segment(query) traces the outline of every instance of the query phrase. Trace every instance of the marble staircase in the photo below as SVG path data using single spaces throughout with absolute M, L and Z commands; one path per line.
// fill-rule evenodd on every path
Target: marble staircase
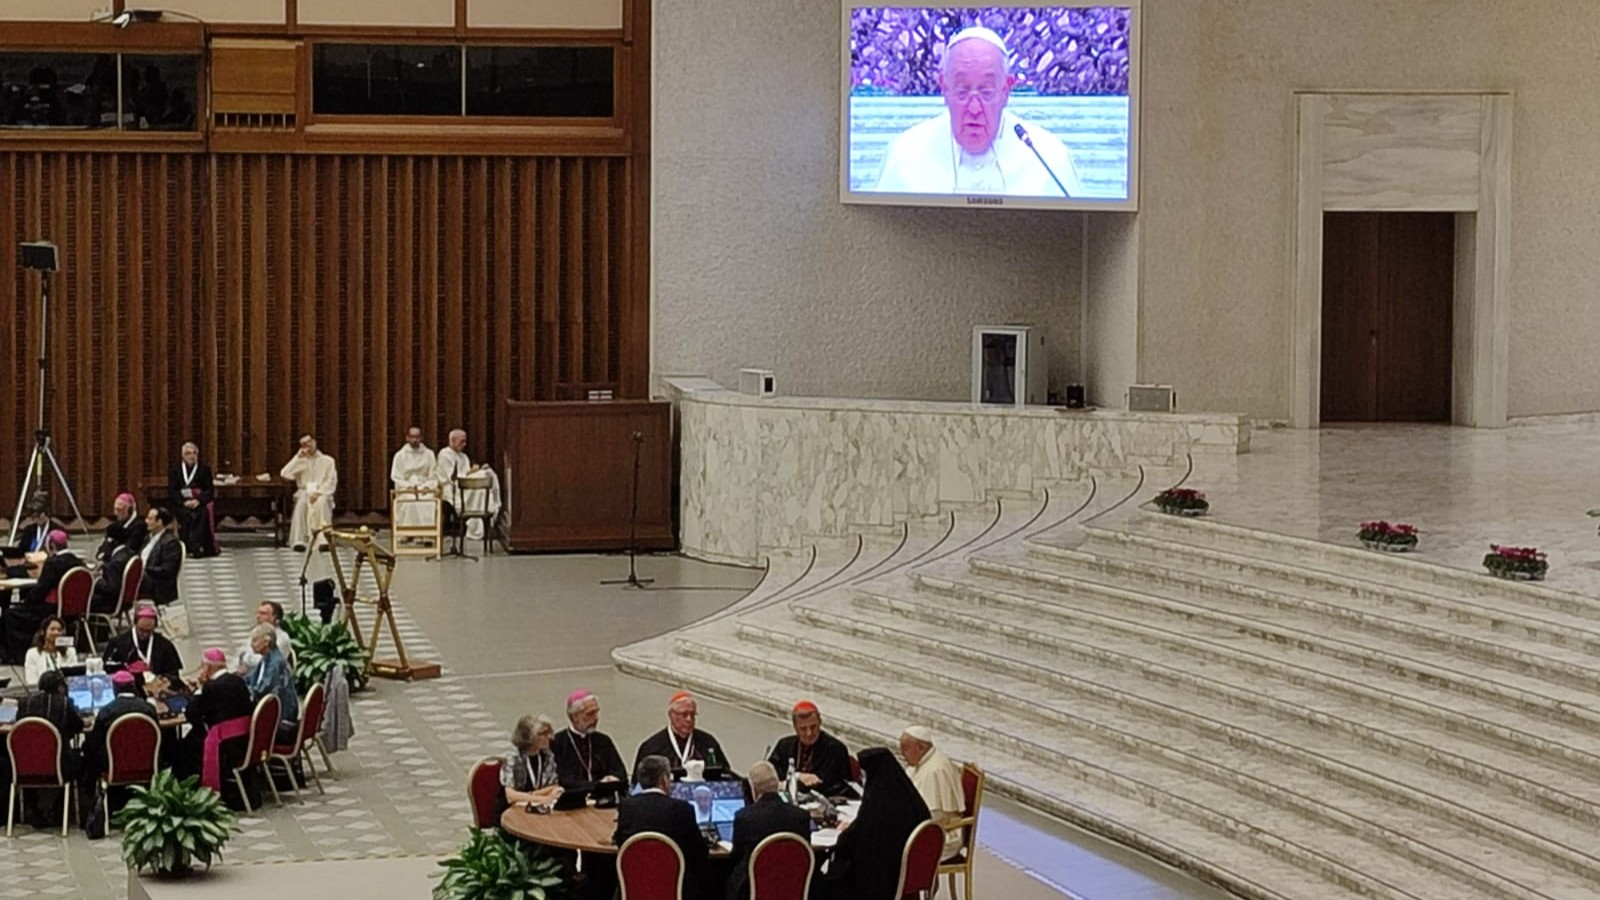
M 853 743 L 890 743 L 908 721 L 930 724 L 951 756 L 981 760 L 994 788 L 1250 898 L 1592 898 L 1600 895 L 1600 853 L 1591 838 L 1600 820 L 1600 662 L 1600 605 L 1582 597 L 1362 550 L 1131 509 L 1151 492 L 1132 476 L 1092 479 L 947 510 L 940 516 L 769 554 L 769 572 L 755 591 L 716 618 L 615 652 L 622 669 L 782 716 L 800 695 L 820 703 L 829 728 Z

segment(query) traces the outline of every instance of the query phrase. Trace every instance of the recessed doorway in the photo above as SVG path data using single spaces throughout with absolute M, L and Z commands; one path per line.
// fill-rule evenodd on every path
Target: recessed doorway
M 1320 414 L 1322 422 L 1451 422 L 1452 414 L 1456 217 L 1453 213 L 1365 212 L 1333 212 L 1324 214 L 1323 235 Z

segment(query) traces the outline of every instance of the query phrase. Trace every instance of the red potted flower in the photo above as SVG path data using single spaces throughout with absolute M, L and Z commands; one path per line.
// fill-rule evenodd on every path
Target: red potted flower
M 1157 508 L 1164 513 L 1190 517 L 1204 515 L 1210 507 L 1203 491 L 1190 488 L 1170 488 L 1159 493 L 1153 501 Z
M 1360 522 L 1357 538 L 1369 549 L 1391 552 L 1410 552 L 1417 548 L 1419 540 L 1419 531 L 1413 525 L 1402 523 L 1391 524 L 1384 520 Z
M 1484 557 L 1483 565 L 1490 574 L 1506 579 L 1535 581 L 1544 579 L 1548 569 L 1547 554 L 1532 547 L 1517 547 L 1501 545 L 1491 545 L 1491 552 Z

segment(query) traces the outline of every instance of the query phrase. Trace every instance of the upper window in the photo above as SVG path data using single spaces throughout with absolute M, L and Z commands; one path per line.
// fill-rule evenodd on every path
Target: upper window
M 0 126 L 14 128 L 114 129 L 118 127 L 119 73 L 116 54 L 50 52 L 0 52 Z
M 442 116 L 460 116 L 462 107 L 462 48 L 458 45 L 368 45 L 318 43 L 315 47 L 313 69 L 313 110 L 319 115 Z
M 550 118 L 611 118 L 614 114 L 614 49 L 606 46 L 532 46 L 386 45 L 317 43 L 313 55 L 313 113 L 326 116 Z
M 125 130 L 194 131 L 196 127 L 196 108 L 197 58 L 192 56 L 146 55 L 125 54 L 122 58 L 122 121 Z
M 614 80 L 613 49 L 609 47 L 537 46 L 503 47 L 473 47 L 467 49 L 466 115 L 473 116 L 518 117 L 587 117 L 610 118 L 613 114 Z

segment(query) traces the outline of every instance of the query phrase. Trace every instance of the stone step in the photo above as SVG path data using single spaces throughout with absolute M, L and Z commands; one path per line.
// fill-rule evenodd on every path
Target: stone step
M 1131 801 L 1084 778 L 1074 778 L 1068 792 L 1060 767 L 1043 765 L 1005 752 L 991 739 L 972 739 L 944 727 L 946 718 L 942 713 L 929 721 L 940 722 L 939 745 L 953 758 L 982 760 L 992 790 L 1018 799 L 1251 900 L 1318 900 L 1348 897 L 1354 887 L 1365 887 L 1371 883 L 1357 872 L 1347 881 L 1325 879 L 1304 869 L 1286 850 L 1263 835 L 1242 841 L 1201 827 L 1173 835 L 1169 817 L 1142 802 Z M 613 659 L 624 673 L 688 687 L 701 695 L 718 698 L 782 719 L 792 705 L 797 685 L 677 653 L 667 664 L 636 658 L 629 648 L 619 648 Z M 893 746 L 908 712 L 889 715 L 828 690 L 808 685 L 809 696 L 826 712 L 829 730 L 855 746 Z M 1102 781 L 1114 778 L 1111 773 L 1092 773 Z M 1240 822 L 1238 831 L 1251 836 L 1249 825 Z M 1367 896 L 1393 896 L 1369 892 Z
M 1390 586 L 1465 600 L 1475 600 L 1492 609 L 1545 610 L 1585 619 L 1594 627 L 1600 624 L 1600 600 L 1535 584 L 1505 581 L 1480 572 L 1430 563 L 1414 554 L 1376 553 L 1354 545 L 1354 530 L 1359 523 L 1351 523 L 1351 545 L 1347 546 L 1222 523 L 1211 518 L 1192 519 L 1160 514 L 1144 514 L 1130 526 L 1142 534 L 1191 545 L 1233 552 L 1262 560 L 1322 571 L 1363 574 L 1370 580 Z
M 1486 845 L 1465 850 L 1473 860 L 1438 849 L 1431 841 L 1447 843 L 1450 836 L 1425 816 L 1415 815 L 1403 830 L 1394 830 L 1345 809 L 1324 805 L 1273 785 L 1277 767 L 1258 762 L 1250 774 L 1208 761 L 1203 754 L 1222 753 L 1225 743 L 1194 739 L 1192 749 L 1160 746 L 1117 728 L 1086 728 L 1087 719 L 1072 719 L 1075 727 L 998 706 L 956 697 L 925 680 L 886 682 L 875 674 L 881 661 L 832 657 L 821 667 L 815 645 L 788 651 L 772 645 L 751 646 L 740 642 L 709 645 L 686 639 L 680 649 L 687 656 L 791 686 L 848 698 L 886 715 L 912 716 L 979 742 L 986 735 L 1007 751 L 1046 765 L 1055 764 L 1085 780 L 1099 778 L 1106 788 L 1202 827 L 1238 836 L 1241 824 L 1323 876 L 1344 879 L 1357 892 L 1418 898 L 1509 897 L 1593 898 L 1597 884 L 1550 871 L 1539 874 L 1549 893 L 1533 892 L 1514 879 L 1521 865 L 1506 848 Z M 1512 869 L 1510 877 L 1497 873 L 1502 866 Z
M 1123 612 L 1132 608 L 1149 621 L 1163 621 L 1231 640 L 1250 638 L 1259 646 L 1280 645 L 1305 655 L 1318 655 L 1361 665 L 1367 670 L 1388 671 L 1449 688 L 1452 692 L 1477 701 L 1518 706 L 1566 724 L 1592 728 L 1600 724 L 1600 698 L 1594 693 L 1478 662 L 1468 666 L 1448 653 L 1397 640 L 1367 634 L 1346 636 L 1313 616 L 1261 609 L 1247 598 L 1231 603 L 1204 596 L 1185 601 L 1090 581 L 1084 567 L 1095 565 L 1092 558 L 1075 563 L 1037 559 L 1022 563 L 975 557 L 971 562 L 974 574 L 1037 586 L 1070 596 L 1072 602 Z
M 1472 658 L 1492 667 L 1589 692 L 1600 682 L 1600 669 L 1590 648 L 1600 651 L 1600 633 L 1569 630 L 1560 626 L 1512 617 L 1475 616 L 1447 602 L 1418 594 L 1383 590 L 1375 584 L 1357 593 L 1325 576 L 1279 571 L 1276 566 L 1195 547 L 1193 554 L 1176 550 L 1177 545 L 1132 534 L 1094 530 L 1076 551 L 1030 543 L 1026 555 L 1100 584 L 1177 596 L 1217 608 L 1251 615 L 1270 614 L 1271 621 L 1332 628 L 1429 647 L 1451 659 Z
M 1488 837 L 1587 878 L 1600 877 L 1600 860 L 1587 853 L 1600 808 L 1568 796 L 1579 817 L 1551 816 L 1542 796 L 1530 797 L 1511 788 L 1517 777 L 1503 772 L 1504 782 L 1456 777 L 1466 760 L 1416 745 L 1411 753 L 1395 753 L 1382 743 L 1375 745 L 1353 730 L 1333 728 L 1253 702 L 1188 691 L 1174 691 L 1171 685 L 1113 677 L 1097 664 L 1023 653 L 1005 641 L 987 636 L 978 617 L 967 617 L 970 628 L 956 631 L 904 619 L 895 613 L 900 599 L 859 592 L 852 603 L 834 595 L 794 605 L 793 613 L 814 638 L 818 630 L 829 633 L 820 643 L 826 654 L 848 653 L 870 660 L 890 680 L 917 677 L 916 665 L 938 663 L 929 677 L 967 700 L 1032 704 L 1039 695 L 1080 717 L 1101 709 L 1098 721 L 1121 725 L 1137 718 L 1153 731 L 1150 740 L 1161 743 L 1167 734 L 1204 734 L 1229 746 L 1216 761 L 1235 751 L 1279 760 L 1285 771 L 1277 777 L 1287 784 L 1289 770 L 1303 770 L 1310 778 L 1295 777 L 1296 789 L 1315 796 L 1338 796 L 1351 787 L 1366 793 L 1369 808 L 1396 803 L 1457 824 L 1480 839 Z M 741 621 L 739 635 L 763 643 L 792 644 L 793 626 L 774 612 L 758 621 Z M 1587 790 L 1600 793 L 1600 784 L 1585 781 Z M 1314 794 L 1310 782 L 1316 781 L 1322 792 Z
M 1112 646 L 1133 648 L 1134 655 L 1155 654 L 1176 666 L 1199 672 L 1227 671 L 1243 678 L 1270 679 L 1338 698 L 1339 703 L 1421 718 L 1452 731 L 1494 742 L 1505 749 L 1590 769 L 1600 765 L 1600 754 L 1595 753 L 1592 728 L 1557 723 L 1538 709 L 1526 709 L 1514 703 L 1468 702 L 1447 686 L 1400 672 L 1322 654 L 1303 652 L 1291 643 L 1251 640 L 1238 630 L 1202 628 L 1191 622 L 1166 623 L 1141 616 L 1140 601 L 1107 589 L 1104 602 L 1096 602 L 1094 593 L 1061 594 L 1019 581 L 966 573 L 959 582 L 925 573 L 912 576 L 919 588 L 949 596 L 952 607 L 988 614 L 1006 637 L 1045 640 L 1058 632 Z
M 1219 716 L 1239 711 L 1254 716 L 1262 734 L 1279 735 L 1262 716 L 1280 724 L 1284 731 L 1325 752 L 1376 754 L 1439 770 L 1483 788 L 1502 791 L 1589 828 L 1600 827 L 1600 784 L 1592 780 L 1593 771 L 1561 759 L 1542 759 L 1525 746 L 1509 748 L 1496 739 L 1460 731 L 1433 717 L 1281 678 L 1265 677 L 1258 670 L 1214 665 L 1181 666 L 1186 660 L 1139 636 L 1035 629 L 999 621 L 983 609 L 969 610 L 951 602 L 952 595 L 884 582 L 853 595 L 854 610 L 833 610 L 831 615 L 812 614 L 810 603 L 792 606 L 797 615 L 828 631 L 881 635 L 884 639 L 1010 674 L 1044 678 L 1062 675 L 1128 691 L 1152 700 L 1182 696 Z

